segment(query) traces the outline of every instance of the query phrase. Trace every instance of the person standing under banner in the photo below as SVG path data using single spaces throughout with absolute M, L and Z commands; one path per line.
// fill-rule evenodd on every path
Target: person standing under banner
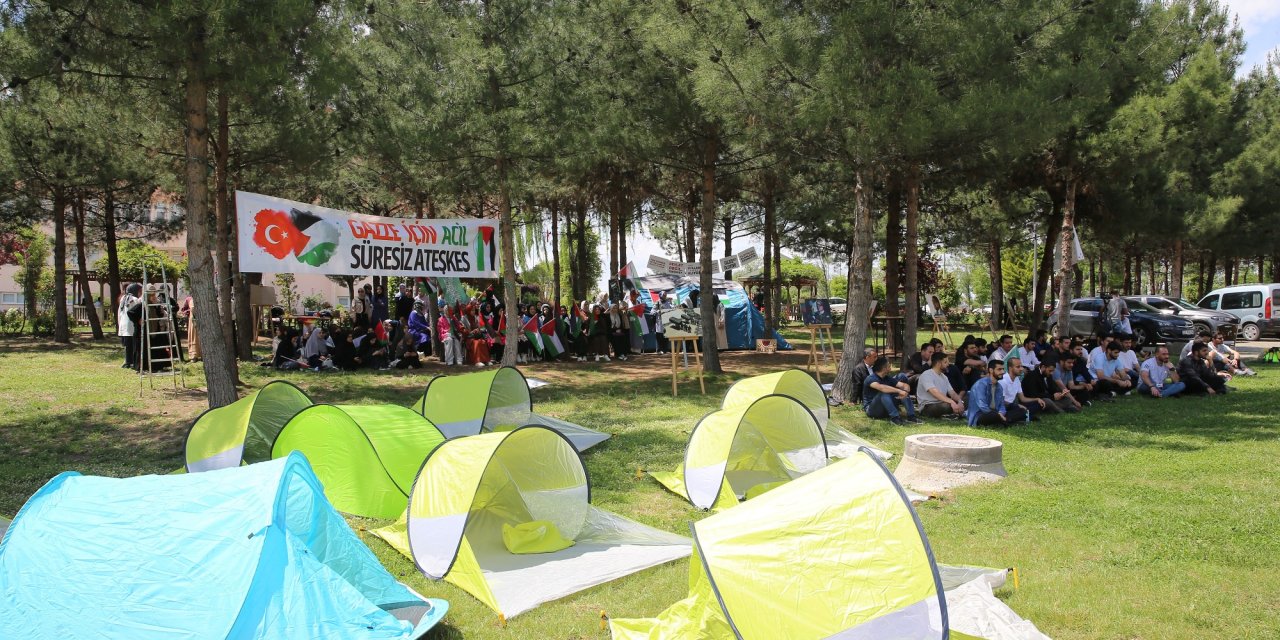
M 179 311 L 179 316 L 185 318 L 187 323 L 187 354 L 191 362 L 201 361 L 202 355 L 198 333 L 196 327 L 196 321 L 194 309 L 194 300 L 192 296 L 188 295 L 184 300 Z

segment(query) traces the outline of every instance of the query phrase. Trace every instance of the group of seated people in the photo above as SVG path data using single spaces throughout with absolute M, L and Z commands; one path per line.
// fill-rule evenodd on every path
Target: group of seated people
M 1222 334 L 1201 333 L 1183 349 L 1176 366 L 1171 362 L 1168 346 L 1157 346 L 1152 353 L 1140 356 L 1134 350 L 1134 335 L 1101 335 L 1095 345 L 1067 337 L 1051 339 L 1042 331 L 1015 346 L 1011 335 L 1002 335 L 995 344 L 968 335 L 952 356 L 937 338 L 920 345 L 920 350 L 908 357 L 905 369 L 894 375 L 888 359 L 874 349 L 865 349 L 863 361 L 853 371 L 854 394 L 870 418 L 889 419 L 895 424 L 922 423 L 921 417 L 964 420 L 970 425 L 1004 425 L 1035 420 L 1047 413 L 1075 413 L 1096 402 L 1136 394 L 1152 398 L 1168 398 L 1184 395 L 1222 395 L 1233 389 L 1226 384 L 1235 376 L 1257 375 L 1244 364 L 1239 353 L 1225 343 Z

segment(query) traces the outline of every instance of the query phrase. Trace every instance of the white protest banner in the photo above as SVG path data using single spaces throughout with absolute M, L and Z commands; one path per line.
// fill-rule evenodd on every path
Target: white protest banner
M 471 219 L 433 220 L 382 217 L 346 212 L 252 193 L 236 191 L 240 270 L 245 272 L 483 278 L 497 278 L 498 237 L 496 221 Z
M 721 264 L 721 259 L 716 259 L 712 261 L 711 270 L 712 273 L 716 273 L 722 271 Z
M 658 274 L 662 274 L 669 273 L 671 261 L 662 256 L 651 255 L 648 260 L 647 267 L 650 272 Z
M 737 255 L 726 257 L 721 260 L 721 265 L 723 270 L 735 270 L 740 268 L 740 264 L 738 256 Z
M 736 255 L 741 265 L 744 266 L 758 259 L 758 254 L 755 247 L 748 247 Z

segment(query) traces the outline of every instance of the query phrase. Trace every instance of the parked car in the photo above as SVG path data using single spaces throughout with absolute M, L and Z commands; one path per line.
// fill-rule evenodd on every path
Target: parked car
M 1139 301 L 1155 308 L 1163 313 L 1175 315 L 1191 321 L 1195 326 L 1197 332 L 1206 331 L 1213 333 L 1222 332 L 1226 341 L 1234 341 L 1240 329 L 1240 320 L 1232 314 L 1201 308 L 1184 299 L 1158 295 L 1139 295 L 1137 296 L 1123 296 L 1127 302 Z
M 1271 337 L 1280 336 L 1280 318 L 1277 314 L 1280 303 L 1280 283 L 1242 285 L 1215 289 L 1200 299 L 1197 305 L 1202 308 L 1216 310 L 1233 315 L 1239 319 L 1241 323 L 1239 336 L 1246 340 L 1255 340 L 1261 337 Z
M 1135 338 L 1136 346 L 1148 346 L 1162 342 L 1191 340 L 1195 334 L 1195 327 L 1191 321 L 1170 314 L 1166 314 L 1155 308 L 1138 301 L 1126 301 L 1130 310 L 1129 318 Z M 1070 311 L 1070 324 L 1067 335 L 1072 336 L 1092 336 L 1097 334 L 1101 325 L 1101 315 L 1104 305 L 1102 298 L 1093 297 L 1072 299 Z M 1050 335 L 1056 335 L 1058 311 L 1054 309 L 1044 325 Z
M 842 321 L 845 316 L 847 307 L 847 301 L 843 298 L 834 297 L 829 299 L 830 307 L 833 318 L 837 322 Z

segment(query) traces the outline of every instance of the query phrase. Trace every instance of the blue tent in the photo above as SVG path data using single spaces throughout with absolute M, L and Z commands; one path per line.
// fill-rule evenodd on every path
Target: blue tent
M 420 597 L 393 579 L 330 504 L 305 458 L 296 451 L 287 457 L 250 466 L 186 475 L 147 476 L 119 479 L 64 473 L 53 478 L 26 503 L 0 541 L 0 637 L 25 639 L 93 637 L 97 639 L 248 638 L 418 639 L 446 613 L 447 603 Z
M 756 349 L 755 340 L 767 338 L 763 316 L 752 304 L 739 282 L 713 278 L 713 289 L 725 307 L 725 328 L 728 341 L 727 349 Z M 650 310 L 654 312 L 651 291 L 669 292 L 673 300 L 679 302 L 688 298 L 690 293 L 699 289 L 698 279 L 668 275 L 654 275 L 639 278 L 642 299 Z M 794 348 L 774 330 L 772 335 L 781 351 Z M 651 350 L 657 348 L 653 334 L 645 336 L 645 348 Z

